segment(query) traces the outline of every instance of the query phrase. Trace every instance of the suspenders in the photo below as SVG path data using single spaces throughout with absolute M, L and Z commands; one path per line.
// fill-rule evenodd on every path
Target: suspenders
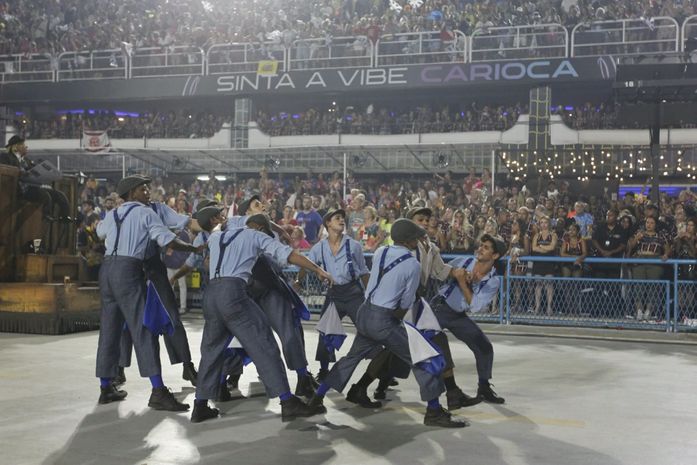
M 214 278 L 220 278 L 220 271 L 224 254 L 227 248 L 237 237 L 245 229 L 240 229 L 235 233 L 231 236 L 229 240 L 225 241 L 225 233 L 221 234 L 219 245 L 220 251 L 219 249 L 219 254 L 214 276 Z
M 402 262 L 414 256 L 409 253 L 407 253 L 399 257 L 391 263 L 385 267 L 384 267 L 386 256 L 389 250 L 389 247 L 386 247 L 381 257 L 379 267 L 379 272 L 377 280 L 375 286 L 368 295 L 368 299 L 371 299 L 374 293 L 379 286 L 381 281 L 385 274 L 386 274 L 393 269 Z
M 123 222 L 132 210 L 140 205 L 136 204 L 128 207 L 123 216 L 120 219 L 117 212 L 117 208 L 113 210 L 113 216 L 116 226 L 117 230 L 114 245 L 114 247 L 112 251 L 111 256 L 117 256 L 117 252 L 120 238 L 121 228 Z
M 449 285 L 443 295 L 444 299 L 447 299 L 458 285 L 457 281 L 453 280 Z M 485 286 L 489 279 L 485 279 L 480 282 L 478 286 L 479 286 L 478 290 L 481 290 Z M 468 258 L 461 268 L 466 268 L 470 265 L 474 258 Z
M 345 247 L 345 251 L 347 259 L 347 263 L 349 271 L 351 277 L 351 281 L 354 281 L 356 278 L 353 260 L 350 248 L 350 241 L 346 240 L 344 243 Z M 325 253 L 324 246 L 324 242 L 321 242 L 322 267 L 324 271 L 328 271 L 326 265 Z

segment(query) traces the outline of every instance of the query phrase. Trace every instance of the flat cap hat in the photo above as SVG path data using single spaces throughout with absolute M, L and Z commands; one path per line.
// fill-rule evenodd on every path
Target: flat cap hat
M 198 211 L 204 208 L 212 206 L 216 206 L 220 203 L 219 202 L 209 199 L 206 198 L 199 201 L 197 205 L 196 211 Z
M 498 254 L 501 258 L 506 255 L 508 249 L 505 243 L 501 238 L 497 236 L 493 236 L 490 234 L 485 234 L 481 236 L 480 242 L 486 242 L 484 241 L 491 242 L 494 246 L 494 252 Z
M 10 138 L 5 147 L 8 148 L 13 145 L 25 142 L 25 139 L 20 136 L 16 135 L 15 135 Z
M 116 192 L 120 197 L 124 197 L 127 194 L 133 189 L 141 185 L 151 183 L 151 178 L 140 175 L 132 175 L 124 178 L 120 180 L 116 188 Z
M 422 214 L 428 216 L 432 216 L 432 211 L 430 208 L 426 207 L 413 207 L 407 211 L 406 216 L 407 219 L 412 219 L 418 214 Z
M 193 216 L 193 219 L 197 220 L 200 226 L 206 231 L 210 231 L 211 227 L 211 220 L 216 216 L 220 214 L 224 209 L 223 207 L 215 206 L 208 206 L 206 207 L 197 209 Z
M 323 224 L 327 224 L 333 217 L 337 215 L 341 215 L 342 217 L 346 218 L 346 211 L 343 209 L 332 209 L 334 210 L 329 210 L 323 217 Z
M 254 200 L 259 200 L 260 202 L 260 196 L 255 194 L 241 202 L 238 209 L 238 213 L 241 217 L 242 216 L 246 215 L 249 208 L 251 204 Z
M 426 231 L 411 220 L 410 219 L 400 218 L 393 223 L 390 233 L 394 242 L 404 242 L 420 238 L 426 235 Z
M 251 223 L 262 226 L 262 232 L 263 232 L 272 237 L 274 237 L 273 233 L 271 229 L 271 225 L 269 220 L 267 216 L 263 214 L 256 214 L 248 217 L 246 221 L 246 225 L 249 225 Z

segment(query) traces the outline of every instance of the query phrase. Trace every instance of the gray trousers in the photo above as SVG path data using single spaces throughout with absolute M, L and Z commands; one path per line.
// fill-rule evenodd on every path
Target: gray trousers
M 358 333 L 348 354 L 339 360 L 331 369 L 324 382 L 332 388 L 340 392 L 344 389 L 350 379 L 358 364 L 372 352 L 382 345 L 400 359 L 412 366 L 412 370 L 420 387 L 421 400 L 428 401 L 438 398 L 444 391 L 444 386 L 441 376 L 432 374 L 412 364 L 410 354 L 407 334 L 402 322 L 393 315 L 394 310 L 377 306 L 366 300 L 357 311 L 356 326 Z
M 254 362 L 269 397 L 276 397 L 290 390 L 278 346 L 270 328 L 268 319 L 261 309 L 247 294 L 247 285 L 243 280 L 236 278 L 218 278 L 210 281 L 204 295 L 203 310 L 205 320 L 201 345 L 201 358 L 197 380 L 196 399 L 211 399 L 216 397 L 221 382 L 225 361 L 224 351 L 231 336 L 236 337 Z
M 447 329 L 458 339 L 466 344 L 474 354 L 477 368 L 478 376 L 480 380 L 488 380 L 492 378 L 492 373 L 494 356 L 493 347 L 488 338 L 477 324 L 469 318 L 468 314 L 454 311 L 445 301 L 442 297 L 436 296 L 431 302 L 431 306 L 442 328 Z M 447 365 L 445 370 L 450 369 L 454 366 L 449 347 L 442 347 L 447 345 L 447 338 L 434 338 L 434 342 L 440 346 L 445 357 Z
M 348 315 L 355 326 L 356 320 L 356 314 L 358 309 L 365 300 L 363 287 L 358 280 L 342 285 L 334 285 L 329 288 L 321 313 L 322 316 L 331 302 L 335 303 L 340 319 Z M 320 337 L 318 342 L 315 359 L 316 361 L 328 363 L 336 361 L 335 351 L 328 352 Z
M 145 277 L 152 282 L 159 295 L 163 305 L 169 314 L 174 326 L 174 332 L 171 336 L 167 334 L 163 335 L 164 341 L 172 365 L 184 362 L 190 362 L 192 359 L 187 335 L 179 314 L 178 305 L 174 291 L 169 281 L 166 268 L 158 256 L 144 261 Z M 121 337 L 119 366 L 126 367 L 131 366 L 133 344 L 131 335 L 129 331 L 124 331 Z
M 304 335 L 302 325 L 297 324 L 293 310 L 290 304 L 282 295 L 279 291 L 272 289 L 259 298 L 256 302 L 266 315 L 269 323 L 274 332 L 278 335 L 281 342 L 283 354 L 288 369 L 293 370 L 297 370 L 305 367 L 308 365 L 305 353 Z
M 161 373 L 158 338 L 142 325 L 146 296 L 146 287 L 142 261 L 131 257 L 116 257 L 106 256 L 101 266 L 99 280 L 102 304 L 96 366 L 96 376 L 113 378 L 118 374 L 120 338 L 124 332 L 124 322 L 130 329 L 141 376 L 150 377 Z

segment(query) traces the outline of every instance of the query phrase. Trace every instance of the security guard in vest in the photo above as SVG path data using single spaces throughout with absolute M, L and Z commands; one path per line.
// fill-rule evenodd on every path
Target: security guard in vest
M 312 376 L 307 369 L 308 364 L 305 349 L 303 329 L 293 309 L 293 304 L 278 290 L 267 286 L 266 291 L 260 294 L 255 293 L 253 298 L 266 315 L 273 330 L 279 337 L 287 368 L 296 372 L 297 380 L 295 394 L 309 398 L 314 395 L 316 384 Z M 245 226 L 251 216 L 262 214 L 266 215 L 266 209 L 258 195 L 254 195 L 240 203 L 238 210 L 239 216 L 230 217 L 226 224 L 226 229 Z M 278 240 L 287 240 L 290 244 L 290 239 L 285 231 L 273 222 L 269 221 L 270 229 Z M 272 259 L 268 259 L 265 264 L 272 268 L 271 272 L 278 274 L 282 272 Z M 252 273 L 255 280 L 263 280 L 263 278 Z
M 254 362 L 269 397 L 279 397 L 281 401 L 282 421 L 289 421 L 298 417 L 305 417 L 326 411 L 323 406 L 311 407 L 291 394 L 283 363 L 266 315 L 249 296 L 247 288 L 253 266 L 260 253 L 269 253 L 278 263 L 289 263 L 314 272 L 321 279 L 331 284 L 331 276 L 315 264 L 289 247 L 269 237 L 270 227 L 268 219 L 265 215 L 253 215 L 246 221 L 250 227 L 234 228 L 213 232 L 209 238 L 210 262 L 209 271 L 211 280 L 205 292 L 203 306 L 205 321 L 201 346 L 201 361 L 196 393 L 196 399 L 191 421 L 195 423 L 216 417 L 220 412 L 208 405 L 208 400 L 216 398 L 219 393 L 225 350 L 232 337 L 236 337 Z M 197 212 L 196 216 L 203 224 L 210 215 L 214 216 L 220 214 L 216 207 L 208 207 Z
M 494 392 L 489 382 L 492 376 L 494 354 L 492 344 L 477 324 L 468 317 L 467 312 L 477 313 L 487 308 L 499 290 L 500 279 L 494 266 L 496 260 L 507 253 L 506 244 L 500 239 L 485 233 L 481 239 L 481 244 L 476 252 L 476 258 L 459 257 L 451 261 L 449 265 L 466 271 L 465 275 L 457 274 L 457 278 L 440 287 L 438 293 L 430 302 L 441 328 L 449 330 L 452 335 L 466 344 L 474 352 L 479 380 L 479 384 L 476 398 L 465 396 L 469 402 L 451 405 L 451 393 L 463 393 L 455 382 L 453 370 L 454 366 L 447 338 L 434 338 L 434 342 L 440 347 L 445 356 L 447 364 L 444 374 L 444 381 L 447 389 L 449 409 L 472 405 L 482 401 L 498 404 L 502 404 L 506 401 Z
M 160 298 L 174 325 L 174 334 L 164 334 L 164 342 L 172 365 L 183 363 L 182 378 L 196 385 L 196 371 L 192 359 L 187 334 L 180 317 L 176 297 L 172 286 L 169 281 L 166 268 L 161 258 L 161 250 L 157 243 L 150 241 L 145 253 L 144 266 L 146 278 L 152 282 L 156 289 Z M 200 229 L 195 221 L 187 215 L 178 214 L 168 206 L 160 202 L 152 202 L 147 205 L 156 213 L 165 226 L 173 230 L 181 230 L 188 226 L 195 230 Z M 126 382 L 124 367 L 130 366 L 131 362 L 133 345 L 129 331 L 123 331 L 121 343 L 121 351 L 119 363 L 119 374 L 115 381 L 118 386 Z M 148 177 L 136 175 L 133 177 L 140 177 L 148 185 L 152 180 Z M 117 190 L 117 194 L 123 197 L 122 193 Z
M 328 237 L 315 244 L 308 253 L 308 258 L 318 264 L 334 278 L 334 285 L 328 289 L 322 311 L 323 315 L 330 303 L 335 303 L 340 319 L 347 315 L 355 325 L 357 310 L 364 301 L 364 290 L 367 285 L 370 272 L 367 268 L 361 244 L 344 234 L 345 227 L 346 213 L 343 209 L 329 210 L 323 217 L 324 225 L 328 232 Z M 316 358 L 321 367 L 318 376 L 320 382 L 328 373 L 329 363 L 336 361 L 334 351 L 328 351 L 320 338 L 317 345 Z M 306 274 L 302 269 L 298 275 L 296 286 L 301 286 Z
M 165 386 L 162 379 L 157 335 L 145 327 L 146 278 L 143 267 L 147 244 L 152 239 L 161 247 L 167 246 L 182 251 L 196 251 L 192 245 L 181 241 L 164 225 L 156 213 L 149 207 L 150 195 L 147 178 L 133 176 L 122 179 L 118 184 L 117 190 L 126 203 L 111 212 L 97 227 L 98 237 L 105 239 L 106 255 L 99 275 L 102 307 L 96 366 L 96 375 L 100 378 L 101 392 L 99 399 L 100 404 L 123 400 L 127 393 L 117 389 L 112 381 L 118 372 L 120 338 L 125 324 L 131 333 L 141 376 L 150 378 L 153 390 L 148 405 L 156 410 L 185 411 L 190 407 L 179 402 Z
M 366 300 L 357 312 L 356 326 L 358 333 L 348 354 L 336 363 L 318 389 L 316 396 L 311 399 L 310 406 L 318 407 L 323 405 L 323 397 L 330 388 L 340 391 L 344 389 L 357 365 L 368 355 L 382 345 L 406 363 L 410 365 L 420 387 L 422 400 L 428 401 L 428 407 L 424 419 L 426 425 L 452 428 L 468 426 L 466 422 L 453 420 L 449 412 L 441 407 L 438 398 L 444 391 L 444 385 L 440 375 L 432 373 L 412 363 L 408 337 L 404 324 L 395 314 L 395 310 L 400 309 L 405 311 L 413 306 L 419 284 L 420 265 L 411 252 L 416 248 L 420 239 L 426 235 L 426 231 L 409 219 L 398 219 L 392 226 L 391 235 L 395 245 L 378 249 L 374 256 L 374 262 L 365 294 Z

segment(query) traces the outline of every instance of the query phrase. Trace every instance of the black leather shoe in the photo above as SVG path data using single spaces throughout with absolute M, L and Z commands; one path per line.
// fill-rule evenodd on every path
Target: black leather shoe
M 316 382 L 318 385 L 322 383 L 325 379 L 329 372 L 328 370 L 320 369 L 316 377 Z
M 362 407 L 372 409 L 381 407 L 382 403 L 378 401 L 373 401 L 368 397 L 366 389 L 354 384 L 347 393 L 346 400 L 353 403 L 357 404 Z
M 392 378 L 389 384 L 390 387 L 394 387 L 399 385 L 399 382 L 394 378 Z
M 324 397 L 323 396 L 319 396 L 315 394 L 310 400 L 307 405 L 315 410 L 317 414 L 322 414 L 327 412 L 326 408 L 323 404 Z
M 453 420 L 451 414 L 443 408 L 440 407 L 436 409 L 427 408 L 427 410 L 424 419 L 424 424 L 428 426 L 433 426 L 447 428 L 462 428 L 470 425 L 467 421 L 463 421 Z
M 486 402 L 497 404 L 505 404 L 505 399 L 497 395 L 497 393 L 492 389 L 491 384 L 487 383 L 485 384 L 480 384 L 477 393 L 477 397 Z
M 319 413 L 323 413 L 319 408 L 319 406 L 312 407 L 305 403 L 299 398 L 295 396 L 291 396 L 291 398 L 281 402 L 281 413 L 283 422 L 288 422 L 300 417 L 309 417 Z
M 307 374 L 304 376 L 299 377 L 297 383 L 295 391 L 295 395 L 308 398 L 308 399 L 313 397 L 315 393 L 315 389 L 313 387 L 313 380 L 311 375 Z
M 386 398 L 386 391 L 384 390 L 378 390 L 380 389 L 374 391 L 374 393 L 373 398 L 377 400 L 385 400 Z
M 241 375 L 230 375 L 228 378 L 227 383 L 227 387 L 232 390 L 239 389 L 239 382 Z
M 107 388 L 100 388 L 101 392 L 98 402 L 100 404 L 107 404 L 112 402 L 124 400 L 127 396 L 127 392 L 122 390 L 118 390 L 114 384 L 110 384 Z
M 199 423 L 210 419 L 217 418 L 220 413 L 218 409 L 212 408 L 206 403 L 205 404 L 195 404 L 192 413 L 190 422 L 195 423 Z
M 118 370 L 118 375 L 112 379 L 112 383 L 117 387 L 121 386 L 126 383 L 125 368 L 123 367 L 119 367 Z
M 466 394 L 459 388 L 455 388 L 447 391 L 446 396 L 448 408 L 450 411 L 458 409 L 462 407 L 466 407 L 475 405 L 481 402 L 483 400 L 479 397 L 472 397 Z
M 189 404 L 185 404 L 178 401 L 167 387 L 162 387 L 158 388 L 153 388 L 148 404 L 148 406 L 156 410 L 160 410 L 180 412 L 189 410 Z
M 219 390 L 217 398 L 214 400 L 217 402 L 228 402 L 232 400 L 232 397 L 226 383 L 224 383 L 219 386 Z
M 196 388 L 197 378 L 197 373 L 193 363 L 191 362 L 184 362 L 183 367 L 182 378 L 187 381 L 192 382 L 190 383 Z

